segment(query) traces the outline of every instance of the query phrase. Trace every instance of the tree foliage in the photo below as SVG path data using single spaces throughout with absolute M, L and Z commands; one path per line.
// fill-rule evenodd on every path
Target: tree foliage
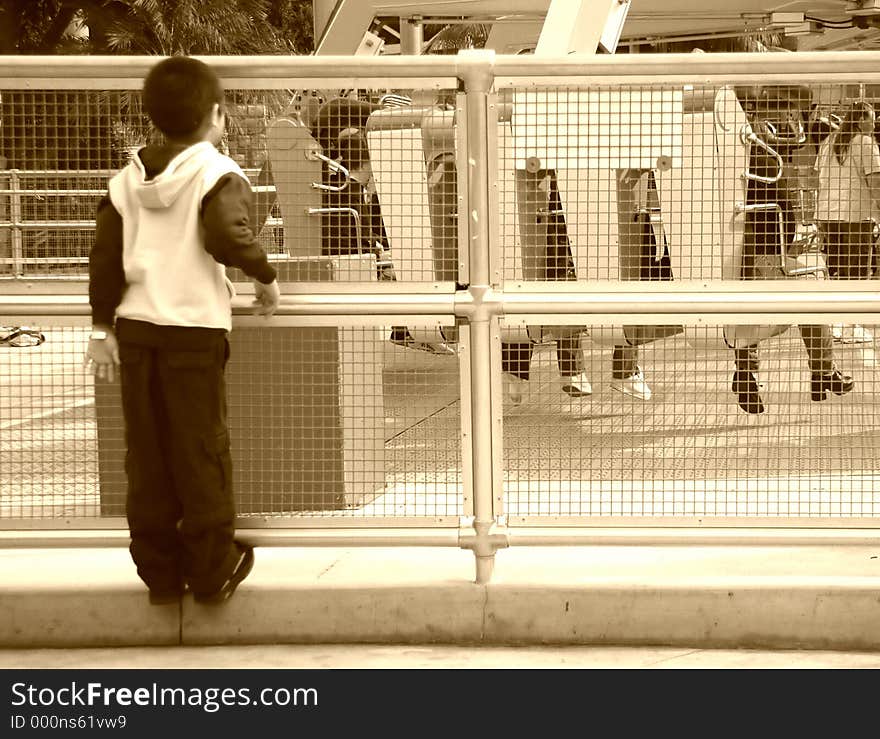
M 266 49 L 267 44 L 272 50 L 283 48 L 283 43 L 276 29 L 269 25 L 264 0 L 240 0 L 206 3 L 201 0 L 127 0 L 128 13 L 111 23 L 105 37 L 110 51 L 131 54 L 144 54 L 175 55 L 239 53 L 254 54 Z
M 0 54 L 65 53 L 170 55 L 249 54 L 285 53 L 308 54 L 313 50 L 311 0 L 5 0 L 0 6 Z M 88 31 L 78 36 L 71 32 L 79 25 Z
M 111 54 L 166 55 L 307 54 L 312 51 L 312 0 L 0 0 L 0 54 Z M 0 106 L 0 154 L 10 166 L 21 168 L 64 168 L 114 167 L 123 162 L 131 146 L 144 140 L 147 121 L 140 107 L 140 96 L 133 91 L 73 91 L 69 92 L 5 91 Z M 273 116 L 284 93 L 265 91 L 230 91 L 228 127 L 238 153 L 248 161 L 258 157 L 262 146 L 253 133 L 263 125 L 255 117 L 257 110 Z

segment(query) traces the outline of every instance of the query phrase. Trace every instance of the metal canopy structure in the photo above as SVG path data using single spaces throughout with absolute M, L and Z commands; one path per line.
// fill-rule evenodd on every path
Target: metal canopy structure
M 777 31 L 797 38 L 796 47 L 803 50 L 821 49 L 872 48 L 879 43 L 880 7 L 872 0 L 632 0 L 620 37 L 622 44 L 651 40 L 658 41 Z M 315 0 L 316 54 L 356 54 L 364 36 L 377 19 L 388 18 L 408 19 L 421 24 L 468 21 L 519 26 L 523 34 L 528 26 L 533 36 L 540 31 L 552 5 L 568 7 L 578 4 L 578 0 L 335 0 Z M 583 3 L 584 7 L 602 5 L 593 0 Z M 502 48 L 495 51 L 502 54 L 510 50 Z

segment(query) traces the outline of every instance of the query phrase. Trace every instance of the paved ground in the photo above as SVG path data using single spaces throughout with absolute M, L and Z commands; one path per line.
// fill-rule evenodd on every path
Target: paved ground
M 873 345 L 835 345 L 838 364 L 857 379 L 853 393 L 821 403 L 811 403 L 804 349 L 795 329 L 761 346 L 766 413 L 752 417 L 739 410 L 729 389 L 733 353 L 723 349 L 694 349 L 679 336 L 642 347 L 640 360 L 655 395 L 650 402 L 637 401 L 610 388 L 610 350 L 584 342 L 593 395 L 577 401 L 562 393 L 552 346 L 538 348 L 532 362 L 532 376 L 522 406 L 505 406 L 503 425 L 504 480 L 508 516 L 741 516 L 874 517 L 880 510 L 880 493 L 875 482 L 880 395 Z M 112 498 L 120 513 L 124 480 L 121 473 L 122 429 L 107 429 L 100 444 L 91 380 L 80 367 L 85 330 L 47 330 L 48 341 L 41 347 L 0 351 L 0 518 L 91 518 L 100 514 L 100 504 Z M 385 479 L 365 506 L 331 513 L 354 518 L 460 516 L 462 477 L 458 357 L 434 355 L 381 342 L 381 374 L 384 445 L 351 449 L 349 467 L 355 479 Z M 275 457 L 248 471 L 249 459 L 237 459 L 236 475 L 246 509 L 262 512 L 260 500 L 272 486 L 290 490 L 288 477 L 308 486 L 327 471 L 319 455 L 282 479 Z M 274 399 L 262 396 L 256 377 L 266 369 L 256 366 L 231 386 L 234 410 L 253 402 L 259 409 Z M 351 377 L 354 415 L 350 422 L 375 424 L 373 406 Z M 330 454 L 340 441 L 318 427 L 316 422 L 314 454 Z M 101 454 L 116 460 L 115 481 L 101 480 L 105 498 L 98 496 Z M 269 369 L 280 367 L 284 345 L 269 342 Z M 293 433 L 283 417 L 266 419 L 281 437 Z M 261 429 L 238 429 L 239 444 L 262 445 L 250 437 Z
M 665 541 L 622 544 L 620 537 L 581 546 L 525 546 L 514 529 L 510 547 L 497 552 L 492 582 L 476 585 L 474 554 L 456 547 L 258 547 L 255 569 L 227 604 L 217 607 L 200 606 L 187 595 L 180 603 L 151 607 L 125 547 L 60 549 L 0 549 L 0 645 L 12 648 L 192 647 L 226 645 L 490 645 L 669 646 L 682 655 L 697 649 L 879 650 L 880 540 L 861 532 L 800 532 L 798 541 L 769 540 L 756 530 L 732 539 Z M 302 653 L 293 648 L 281 652 L 296 657 Z M 410 653 L 403 647 L 384 654 Z

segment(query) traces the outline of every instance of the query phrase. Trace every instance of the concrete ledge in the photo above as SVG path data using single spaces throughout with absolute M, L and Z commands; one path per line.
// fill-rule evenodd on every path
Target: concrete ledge
M 125 549 L 0 550 L 0 647 L 40 647 L 255 644 L 266 643 L 359 643 L 659 645 L 705 648 L 880 650 L 880 544 L 840 546 L 608 546 L 512 548 L 498 552 L 494 580 L 487 586 L 473 584 L 474 560 L 470 552 L 452 548 L 258 548 L 256 568 L 229 603 L 220 607 L 198 606 L 188 596 L 180 606 L 151 607 Z
M 180 623 L 179 606 L 149 607 L 145 589 L 137 577 L 127 549 L 44 549 L 0 550 L 0 647 L 45 647 L 154 646 L 177 644 L 180 640 Z

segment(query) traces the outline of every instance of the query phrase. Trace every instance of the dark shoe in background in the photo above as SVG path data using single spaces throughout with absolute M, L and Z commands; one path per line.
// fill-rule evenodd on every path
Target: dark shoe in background
M 737 396 L 737 401 L 741 409 L 750 414 L 759 414 L 764 412 L 765 410 L 759 391 L 759 387 L 754 373 L 750 372 L 738 370 L 734 372 L 731 389 Z
M 826 400 L 829 396 L 829 392 L 839 395 L 843 395 L 850 392 L 854 386 L 854 381 L 852 377 L 848 375 L 843 375 L 838 369 L 834 369 L 833 372 L 825 374 L 817 373 L 813 373 L 811 379 L 811 399 L 814 401 L 821 401 Z

